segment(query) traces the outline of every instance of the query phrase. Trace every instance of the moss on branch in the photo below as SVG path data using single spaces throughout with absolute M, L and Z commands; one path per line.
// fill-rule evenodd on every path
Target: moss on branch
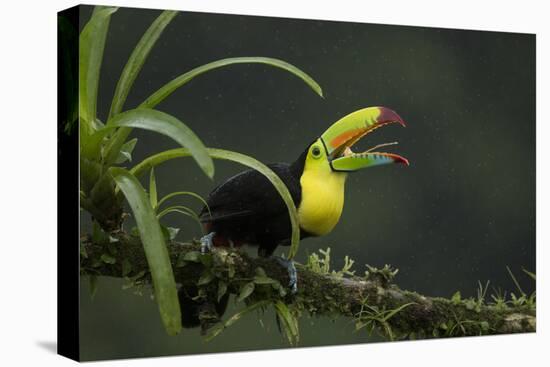
M 233 294 L 250 307 L 261 302 L 287 306 L 293 316 L 297 317 L 304 312 L 315 315 L 344 316 L 354 318 L 356 328 L 379 333 L 390 340 L 456 336 L 483 335 L 509 333 L 534 332 L 536 328 L 535 298 L 523 294 L 523 300 L 486 302 L 484 289 L 480 286 L 479 298 L 461 299 L 458 291 L 451 299 L 424 296 L 414 292 L 400 289 L 393 281 L 396 271 L 387 266 L 382 269 L 370 268 L 363 277 L 355 276 L 350 269 L 354 262 L 346 258 L 346 264 L 341 271 L 329 271 L 329 253 L 321 251 L 324 256 L 312 255 L 305 265 L 297 264 L 299 290 L 296 295 L 290 295 L 285 286 L 288 282 L 288 273 L 273 259 L 253 258 L 242 252 L 230 249 L 218 249 L 206 255 L 199 254 L 199 244 L 170 242 L 168 247 L 176 281 L 183 287 L 197 290 L 195 298 L 214 299 L 204 309 L 213 309 L 224 295 Z M 147 284 L 150 280 L 147 263 L 139 238 L 118 231 L 110 236 L 110 240 L 97 243 L 87 236 L 81 239 L 81 274 L 121 277 Z M 208 313 L 201 316 L 201 322 L 207 319 L 208 323 L 203 325 L 203 331 L 220 321 Z

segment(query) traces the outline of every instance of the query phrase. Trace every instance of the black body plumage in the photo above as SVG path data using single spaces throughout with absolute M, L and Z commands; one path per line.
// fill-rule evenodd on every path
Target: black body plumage
M 290 245 L 291 226 L 287 208 L 282 198 L 268 179 L 256 170 L 250 169 L 233 176 L 218 186 L 209 194 L 207 201 L 210 211 L 205 206 L 199 215 L 201 221 L 208 232 L 215 232 L 214 245 L 221 244 L 226 246 L 230 243 L 259 246 L 258 254 L 262 256 L 269 256 L 274 252 L 278 245 Z M 298 208 L 301 200 L 301 191 L 300 178 L 303 172 L 307 149 L 294 164 L 276 163 L 268 165 L 286 185 L 297 208 Z M 308 233 L 302 232 L 300 237 L 305 238 Z

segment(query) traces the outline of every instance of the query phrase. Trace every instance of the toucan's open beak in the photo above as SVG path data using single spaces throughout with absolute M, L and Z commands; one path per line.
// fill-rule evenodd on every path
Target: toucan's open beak
M 379 147 L 396 144 L 392 143 L 381 144 L 361 153 L 356 153 L 351 150 L 352 146 L 363 137 L 378 128 L 384 125 L 395 123 L 405 126 L 403 119 L 396 112 L 384 107 L 369 107 L 354 112 L 342 118 L 325 131 L 321 136 L 331 167 L 335 171 L 340 171 L 349 172 L 372 166 L 393 163 L 401 163 L 409 165 L 408 160 L 396 154 L 375 151 Z

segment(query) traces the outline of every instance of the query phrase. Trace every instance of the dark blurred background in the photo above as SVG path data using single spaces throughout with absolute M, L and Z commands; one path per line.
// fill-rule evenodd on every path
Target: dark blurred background
M 533 291 L 534 283 L 522 273 L 522 267 L 535 272 L 535 35 L 306 20 L 181 12 L 169 25 L 151 53 L 124 106 L 132 109 L 163 84 L 198 65 L 223 58 L 241 56 L 265 56 L 283 59 L 306 71 L 323 87 L 325 99 L 319 98 L 307 85 L 289 73 L 264 65 L 240 65 L 223 68 L 196 78 L 156 107 L 185 121 L 208 146 L 238 151 L 252 156 L 264 162 L 293 161 L 311 141 L 342 116 L 363 107 L 381 105 L 396 110 L 408 123 L 407 129 L 391 126 L 376 131 L 360 145 L 365 148 L 383 142 L 398 140 L 400 145 L 392 149 L 410 159 L 411 167 L 383 166 L 351 174 L 347 182 L 345 210 L 335 230 L 326 237 L 303 240 L 297 260 L 303 262 L 308 253 L 331 246 L 334 265 L 340 267 L 346 254 L 356 261 L 357 274 L 364 273 L 364 263 L 380 267 L 387 263 L 399 268 L 397 285 L 428 295 L 449 297 L 459 289 L 464 297 L 474 295 L 478 281 L 491 281 L 491 287 L 517 292 L 505 268 L 509 265 L 526 291 Z M 90 300 L 86 278 L 81 283 L 81 352 L 84 359 L 162 355 L 286 347 L 270 313 L 263 317 L 264 326 L 251 314 L 209 343 L 202 342 L 198 330 L 186 330 L 178 337 L 165 336 L 154 301 L 122 290 L 120 280 L 100 279 L 97 296 Z M 122 8 L 112 17 L 101 74 L 98 106 L 100 119 L 106 118 L 117 80 L 132 49 L 160 11 Z M 234 164 L 216 160 L 216 176 L 212 183 L 189 158 L 166 163 L 156 170 L 160 195 L 179 190 L 190 190 L 206 196 L 213 187 L 244 168 Z M 307 319 L 302 319 L 302 346 L 370 341 L 365 332 L 354 333 L 351 320 Z M 133 155 L 135 163 L 151 154 L 177 146 L 170 138 L 137 130 L 132 134 L 139 139 Z M 196 223 L 181 217 L 166 217 L 165 224 L 182 228 L 178 238 L 183 241 L 202 235 Z M 81 27 L 89 18 L 92 7 L 82 6 Z M 83 231 L 90 227 L 83 217 Z M 188 201 L 197 211 L 201 205 Z M 236 311 L 232 304 L 226 317 Z

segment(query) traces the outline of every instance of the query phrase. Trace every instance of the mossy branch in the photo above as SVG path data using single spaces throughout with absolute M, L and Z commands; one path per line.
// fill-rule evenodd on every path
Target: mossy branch
M 536 313 L 533 302 L 506 302 L 486 303 L 483 288 L 478 299 L 461 299 L 458 291 L 451 299 L 424 296 L 414 292 L 403 290 L 393 283 L 395 272 L 390 268 L 378 269 L 370 267 L 365 277 L 354 276 L 349 270 L 352 263 L 347 260 L 345 270 L 338 272 L 329 272 L 328 264 L 313 258 L 315 264 L 297 265 L 299 292 L 295 295 L 288 294 L 281 285 L 288 285 L 288 273 L 274 259 L 254 258 L 241 251 L 229 249 L 215 249 L 211 254 L 201 255 L 198 251 L 200 246 L 196 243 L 185 243 L 170 242 L 168 247 L 176 281 L 183 286 L 204 289 L 203 295 L 213 295 L 217 300 L 226 293 L 237 295 L 248 304 L 269 301 L 275 303 L 282 301 L 298 314 L 305 312 L 315 315 L 344 316 L 354 318 L 356 322 L 356 329 L 365 329 L 378 332 L 388 339 L 404 339 L 530 332 L 536 331 Z M 110 240 L 98 242 L 87 236 L 81 239 L 81 271 L 83 275 L 98 275 L 140 280 L 146 283 L 150 281 L 146 259 L 139 238 L 120 232 L 110 236 Z

